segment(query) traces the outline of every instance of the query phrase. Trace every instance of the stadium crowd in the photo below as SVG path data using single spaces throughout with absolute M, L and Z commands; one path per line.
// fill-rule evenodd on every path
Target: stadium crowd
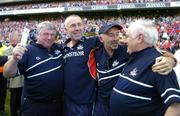
M 86 26 L 85 29 L 85 31 L 88 36 L 95 35 L 96 35 L 99 30 L 99 27 L 103 24 L 105 23 L 114 21 L 117 22 L 123 26 L 125 32 L 128 27 L 129 23 L 139 18 L 148 19 L 146 18 L 154 20 L 154 23 L 156 23 L 159 33 L 160 40 L 159 41 L 159 46 L 169 50 L 170 49 L 174 46 L 176 46 L 180 39 L 180 33 L 179 35 L 180 29 L 180 17 L 178 16 L 166 16 L 152 17 L 154 16 L 144 17 L 135 16 L 125 17 L 109 17 L 107 16 L 103 18 L 92 18 L 84 17 L 83 20 Z M 52 21 L 56 26 L 57 30 L 59 31 L 60 37 L 64 39 L 68 37 L 67 36 L 65 32 L 64 21 L 64 16 L 60 16 L 60 19 L 59 17 L 53 18 L 52 17 L 36 19 L 28 19 L 16 20 L 12 20 L 9 18 L 5 18 L 4 21 L 0 22 L 0 26 L 3 28 L 0 28 L 0 35 L 1 41 L 9 42 L 9 34 L 14 30 L 18 30 L 20 34 L 22 31 L 22 30 L 25 26 L 31 30 L 34 30 L 39 22 L 46 20 Z M 33 32 L 35 31 L 32 31 L 31 36 L 33 36 Z
M 50 8 L 67 7 L 80 7 L 84 6 L 101 5 L 110 5 L 115 4 L 132 3 L 140 3 L 157 2 L 164 2 L 179 1 L 177 0 L 97 0 L 99 1 L 95 0 L 89 0 L 91 1 L 84 0 L 86 1 L 76 1 L 60 2 L 53 2 L 41 3 L 27 4 L 29 3 L 22 4 L 4 5 L 0 5 L 0 11 L 9 11 L 16 10 L 33 9 L 46 8 Z

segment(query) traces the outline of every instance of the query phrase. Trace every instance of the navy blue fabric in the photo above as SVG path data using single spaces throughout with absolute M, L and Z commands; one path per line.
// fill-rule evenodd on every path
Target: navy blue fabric
M 5 109 L 5 101 L 6 95 L 7 83 L 7 79 L 5 78 L 4 77 L 2 72 L 0 72 L 0 111 L 4 111 Z M 6 62 L 7 62 L 8 58 L 7 56 L 0 56 L 0 66 L 3 67 Z
M 66 99 L 65 97 L 64 102 L 64 116 L 92 116 L 93 112 L 92 111 L 93 107 L 93 103 L 83 104 L 77 104 L 69 99 Z
M 88 65 L 89 55 L 92 49 L 96 47 L 99 43 L 99 40 L 96 38 L 88 38 L 83 37 L 78 43 L 71 48 L 70 48 L 66 46 L 64 51 L 65 51 L 64 57 L 65 61 L 64 68 L 64 76 L 65 74 L 64 82 L 65 86 L 64 87 L 65 97 L 66 99 L 70 99 L 77 104 L 81 104 L 92 103 L 95 101 L 96 80 L 91 76 Z
M 98 116 L 103 116 L 108 114 L 109 110 L 109 105 L 110 95 L 113 88 L 116 83 L 119 76 L 123 68 L 123 67 L 127 61 L 129 57 L 129 56 L 126 51 L 127 51 L 127 47 L 123 45 L 119 46 L 118 45 L 118 49 L 114 51 L 113 56 L 112 55 L 111 59 L 104 48 L 103 44 L 102 47 L 101 45 L 96 51 L 95 53 L 97 65 L 98 83 L 97 97 L 95 109 L 95 115 Z M 100 111 L 102 112 L 99 112 Z
M 57 101 L 46 103 L 40 103 L 27 98 L 23 98 L 22 101 L 21 112 L 21 116 L 60 116 L 64 115 L 62 113 L 62 103 L 61 101 Z
M 8 58 L 7 56 L 0 56 L 0 66 L 2 66 L 7 62 Z
M 110 106 L 108 105 L 106 105 L 101 102 L 96 102 L 94 110 L 94 112 L 93 116 L 110 116 Z
M 157 52 L 155 48 L 147 48 L 143 50 L 132 54 L 129 61 L 128 62 L 125 66 L 122 72 L 122 73 L 118 79 L 118 81 L 113 89 L 110 100 L 110 107 L 112 115 L 113 116 L 163 116 L 166 110 L 169 105 L 175 102 L 180 102 L 180 92 L 179 88 L 174 71 L 173 71 L 168 75 L 163 76 L 153 72 L 151 68 L 155 61 L 155 58 L 161 55 L 159 52 Z
M 25 77 L 24 84 L 23 96 L 40 102 L 48 102 L 55 99 L 59 99 L 62 95 L 63 91 L 63 62 L 62 51 L 60 46 L 55 44 L 52 47 L 50 51 L 49 51 L 41 45 L 35 43 L 33 44 L 32 44 L 27 47 L 28 51 L 24 53 L 22 60 L 19 61 L 18 66 L 19 70 L 22 75 L 23 73 Z
M 7 62 L 8 58 L 7 56 L 0 56 L 0 66 L 3 67 L 6 62 Z M 0 78 L 4 78 L 4 77 L 2 71 L 0 74 Z M 6 79 L 4 79 L 4 80 L 5 80 Z
M 110 58 L 103 46 L 97 50 L 95 55 L 96 57 L 97 66 L 98 78 L 98 95 L 97 95 L 99 100 L 103 102 L 105 104 L 109 103 L 109 100 L 110 94 L 117 80 L 118 74 L 121 73 L 121 72 L 126 61 L 128 60 L 129 56 L 126 51 L 126 46 L 119 46 L 117 50 L 116 49 L 112 57 Z

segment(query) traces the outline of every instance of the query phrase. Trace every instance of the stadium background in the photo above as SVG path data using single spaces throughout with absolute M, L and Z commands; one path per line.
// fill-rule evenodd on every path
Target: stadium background
M 66 16 L 73 14 L 77 14 L 84 18 L 83 19 L 86 25 L 86 36 L 90 36 L 95 35 L 101 25 L 109 21 L 115 21 L 123 25 L 125 30 L 128 26 L 129 22 L 133 21 L 135 19 L 140 18 L 144 18 L 153 19 L 157 26 L 158 27 L 161 39 L 160 42 L 161 46 L 167 48 L 174 44 L 180 40 L 180 1 L 178 0 L 0 0 L 0 41 L 3 42 L 8 43 L 9 34 L 15 29 L 21 33 L 23 28 L 26 27 L 32 30 L 34 30 L 39 22 L 46 20 L 53 21 L 56 25 L 62 38 L 66 38 L 66 36 L 63 22 Z M 6 100 L 6 108 L 7 116 L 9 116 L 9 91 Z M 32 37 L 29 38 L 32 39 L 35 32 L 32 31 Z M 165 46 L 165 42 L 169 44 Z

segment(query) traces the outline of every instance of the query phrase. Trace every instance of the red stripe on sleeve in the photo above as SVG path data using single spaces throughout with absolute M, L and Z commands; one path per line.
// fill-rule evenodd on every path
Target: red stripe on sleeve
M 89 69 L 89 71 L 91 75 L 95 80 L 97 76 L 97 72 L 96 68 L 97 70 L 96 66 L 95 53 L 95 49 L 92 49 L 89 55 L 88 65 Z

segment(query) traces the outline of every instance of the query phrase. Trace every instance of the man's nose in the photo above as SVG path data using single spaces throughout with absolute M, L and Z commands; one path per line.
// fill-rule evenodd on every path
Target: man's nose
M 112 40 L 118 40 L 119 38 L 119 36 L 115 35 L 112 37 Z
M 48 39 L 56 38 L 55 37 L 55 35 L 53 34 L 48 34 Z
M 129 40 L 125 39 L 123 40 L 124 44 L 127 44 L 129 42 L 127 41 Z

